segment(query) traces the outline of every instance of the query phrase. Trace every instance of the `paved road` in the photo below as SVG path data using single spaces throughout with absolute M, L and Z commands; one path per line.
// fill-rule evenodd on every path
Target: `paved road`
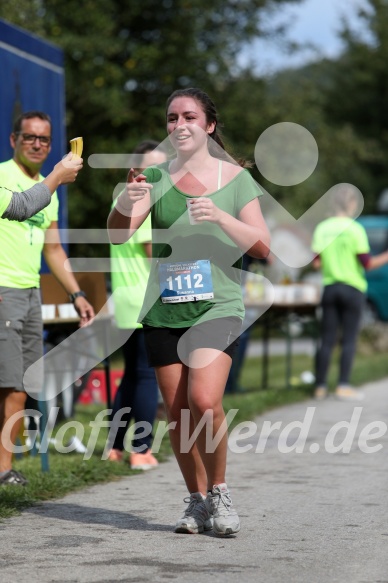
M 312 357 L 315 353 L 315 344 L 313 339 L 305 338 L 294 338 L 292 341 L 292 354 L 304 354 Z M 286 339 L 271 339 L 269 343 L 269 353 L 272 357 L 286 354 Z M 263 352 L 263 345 L 261 341 L 249 341 L 247 349 L 247 357 L 255 357 L 262 356 Z
M 88 583 L 192 581 L 199 583 L 217 582 L 312 583 L 380 583 L 388 581 L 388 522 L 387 500 L 388 440 L 386 428 L 388 404 L 388 380 L 365 386 L 367 398 L 362 404 L 337 402 L 333 397 L 319 404 L 311 401 L 274 410 L 255 420 L 256 434 L 236 444 L 252 446 L 246 453 L 230 452 L 228 481 L 242 520 L 242 530 L 236 538 L 220 539 L 210 533 L 196 536 L 173 534 L 171 526 L 181 512 L 184 487 L 175 461 L 171 460 L 154 471 L 122 479 L 118 482 L 93 487 L 25 511 L 21 516 L 0 523 L 0 580 L 9 583 Z M 349 453 L 333 452 L 345 438 L 345 428 L 335 435 L 336 423 L 348 421 L 360 412 L 360 419 L 352 424 L 356 430 Z M 373 429 L 385 434 L 371 440 L 359 440 L 359 435 Z M 304 437 L 296 427 L 286 439 L 291 423 L 301 421 L 307 430 Z M 380 451 L 366 454 L 362 449 L 380 444 Z M 302 453 L 285 450 L 298 444 Z M 260 433 L 262 454 L 256 452 Z M 271 435 L 268 430 L 268 423 L 276 424 Z

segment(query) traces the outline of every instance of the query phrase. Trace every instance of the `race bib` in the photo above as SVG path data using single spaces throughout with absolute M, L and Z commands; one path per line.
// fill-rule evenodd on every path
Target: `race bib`
M 211 265 L 209 260 L 197 260 L 177 263 L 159 263 L 159 272 L 160 294 L 163 303 L 190 302 L 214 298 L 213 287 L 211 272 Z

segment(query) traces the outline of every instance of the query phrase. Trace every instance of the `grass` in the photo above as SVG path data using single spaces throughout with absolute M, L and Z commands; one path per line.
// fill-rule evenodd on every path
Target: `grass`
M 29 484 L 25 487 L 12 486 L 6 487 L 0 487 L 0 519 L 7 518 L 24 509 L 41 501 L 58 498 L 82 488 L 96 484 L 119 479 L 120 477 L 138 473 L 140 472 L 131 470 L 128 463 L 117 464 L 101 460 L 107 435 L 107 429 L 103 427 L 99 430 L 97 442 L 90 459 L 84 460 L 82 454 L 74 453 L 63 454 L 58 452 L 54 446 L 50 444 L 48 452 L 49 472 L 42 472 L 40 456 L 23 455 L 21 459 L 16 459 L 13 467 L 23 473 L 29 480 Z M 106 407 L 99 405 L 77 405 L 74 420 L 78 421 L 84 429 L 83 443 L 87 444 L 90 438 L 92 430 L 90 423 L 95 420 L 98 413 Z M 157 458 L 161 461 L 165 460 L 171 452 L 167 437 L 162 443 Z M 70 430 L 62 436 L 61 443 L 66 444 L 75 431 Z M 51 437 L 55 438 L 67 422 L 65 421 L 57 425 Z
M 102 454 L 108 429 L 101 428 L 94 452 L 89 460 L 83 460 L 82 454 L 62 454 L 49 447 L 49 472 L 42 472 L 40 457 L 25 456 L 15 461 L 15 468 L 23 473 L 30 480 L 27 487 L 0 487 L 0 520 L 9 517 L 29 506 L 43 501 L 61 497 L 66 494 L 91 485 L 114 480 L 136 473 L 130 469 L 128 464 L 113 464 L 100 459 Z M 269 363 L 269 388 L 265 390 L 260 389 L 261 377 L 261 358 L 246 359 L 240 384 L 245 388 L 245 392 L 225 396 L 224 401 L 225 410 L 238 409 L 238 413 L 233 420 L 231 428 L 243 421 L 251 420 L 256 416 L 276 407 L 303 400 L 312 396 L 313 387 L 302 383 L 300 379 L 301 372 L 312 369 L 311 357 L 298 355 L 294 355 L 292 361 L 291 389 L 285 389 L 285 357 L 271 357 Z M 353 369 L 352 383 L 356 386 L 388 376 L 388 362 L 384 353 L 366 354 L 358 352 Z M 92 430 L 90 423 L 104 407 L 96 405 L 77 405 L 75 419 L 81 423 L 84 430 L 83 443 L 87 443 Z M 157 454 L 159 461 L 163 461 L 171 452 L 167 436 L 162 442 L 160 450 Z M 336 373 L 338 369 L 338 354 L 335 354 L 329 377 L 331 388 L 335 386 Z M 56 427 L 53 436 L 63 427 L 63 423 Z M 70 438 L 70 432 L 64 436 L 63 442 Z
M 269 383 L 269 388 L 265 390 L 260 389 L 261 379 L 261 358 L 247 359 L 244 365 L 241 381 L 244 392 L 224 396 L 224 403 L 225 409 L 238 408 L 239 410 L 232 425 L 251 419 L 271 409 L 310 398 L 313 394 L 313 385 L 303 383 L 300 378 L 303 371 L 313 371 L 312 357 L 303 355 L 293 355 L 292 362 L 291 388 L 287 390 L 285 386 L 286 382 L 285 360 L 282 356 L 270 358 L 268 375 Z M 388 361 L 384 353 L 366 354 L 359 352 L 354 363 L 351 380 L 353 386 L 359 386 L 388 376 Z M 328 383 L 331 390 L 335 389 L 337 377 L 339 353 L 335 351 L 329 373 Z

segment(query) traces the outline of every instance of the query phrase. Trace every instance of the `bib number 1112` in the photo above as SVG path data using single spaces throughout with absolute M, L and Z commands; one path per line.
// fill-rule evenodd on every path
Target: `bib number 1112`
M 183 289 L 182 280 L 185 280 L 184 287 L 185 285 L 185 289 L 198 288 L 203 288 L 202 280 L 203 276 L 199 273 L 195 273 L 192 278 L 191 273 L 184 276 L 179 275 L 173 278 L 172 276 L 166 278 L 170 291 L 175 289 L 179 290 Z M 176 281 L 176 287 L 173 286 Z

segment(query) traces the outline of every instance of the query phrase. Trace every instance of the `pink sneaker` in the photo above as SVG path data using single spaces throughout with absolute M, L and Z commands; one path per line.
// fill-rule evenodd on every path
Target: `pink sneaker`
M 123 452 L 120 450 L 116 449 L 112 449 L 109 453 L 107 458 L 109 461 L 116 462 L 121 462 L 123 459 Z
M 136 470 L 141 470 L 145 471 L 156 468 L 159 465 L 157 460 L 152 454 L 151 450 L 147 450 L 147 452 L 143 453 L 138 453 L 134 452 L 130 454 L 130 463 L 131 469 Z

